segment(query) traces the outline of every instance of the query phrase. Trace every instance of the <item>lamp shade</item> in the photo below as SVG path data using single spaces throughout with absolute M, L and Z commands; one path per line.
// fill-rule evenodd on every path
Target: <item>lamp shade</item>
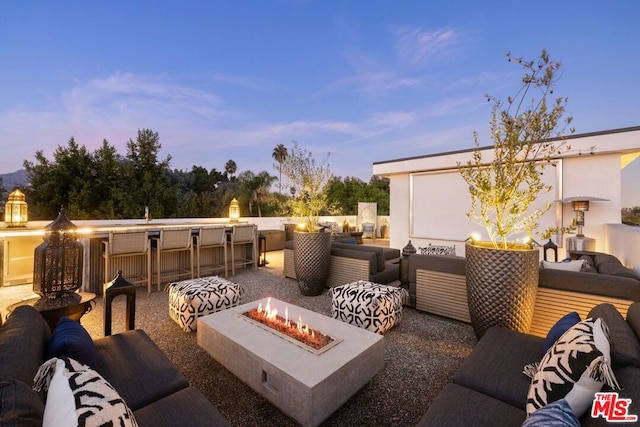
M 25 227 L 28 220 L 28 207 L 25 195 L 19 189 L 15 189 L 8 197 L 5 207 L 5 222 L 8 227 Z
M 240 210 L 238 201 L 234 198 L 231 202 L 229 208 L 229 219 L 232 221 L 238 221 L 240 217 Z

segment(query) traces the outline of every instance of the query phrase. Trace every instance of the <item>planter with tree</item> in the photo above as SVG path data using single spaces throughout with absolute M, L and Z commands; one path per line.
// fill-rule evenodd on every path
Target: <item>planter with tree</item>
M 571 117 L 562 120 L 567 102 L 567 98 L 557 98 L 549 104 L 546 99 L 552 95 L 560 64 L 551 60 L 544 49 L 537 61 L 527 61 L 507 55 L 509 62 L 520 64 L 524 70 L 521 87 L 514 97 L 509 97 L 505 104 L 491 96 L 486 96 L 493 104 L 490 126 L 490 135 L 493 142 L 493 159 L 483 160 L 477 133 L 474 133 L 475 146 L 472 159 L 465 164 L 459 164 L 459 171 L 468 185 L 472 207 L 466 216 L 486 229 L 490 242 L 481 242 L 474 239 L 465 246 L 467 291 L 470 315 L 475 334 L 479 339 L 490 326 L 497 325 L 527 333 L 532 320 L 538 283 L 539 250 L 531 247 L 532 235 L 537 226 L 537 220 L 549 209 L 550 203 L 542 208 L 532 208 L 538 195 L 551 191 L 551 186 L 543 183 L 542 176 L 551 159 L 568 147 L 563 139 L 549 140 L 553 136 L 561 136 L 571 121 Z M 519 243 L 509 240 L 519 236 L 527 236 Z
M 286 177 L 291 187 L 292 198 L 289 203 L 291 214 L 297 221 L 299 225 L 293 236 L 294 244 L 294 264 L 299 287 L 302 294 L 309 296 L 320 295 L 323 291 L 329 273 L 331 248 L 331 233 L 325 231 L 318 225 L 319 217 L 327 207 L 325 188 L 331 177 L 328 161 L 328 156 L 318 165 L 311 153 L 301 148 L 295 143 L 281 165 L 282 174 Z

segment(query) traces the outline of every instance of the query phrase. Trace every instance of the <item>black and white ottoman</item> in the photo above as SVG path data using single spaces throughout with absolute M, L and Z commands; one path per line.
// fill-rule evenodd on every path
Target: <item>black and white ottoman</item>
M 197 330 L 197 318 L 206 315 L 239 305 L 244 291 L 240 285 L 217 276 L 212 276 L 171 283 L 167 287 L 169 294 L 169 316 L 186 332 Z
M 370 331 L 382 334 L 400 322 L 402 315 L 403 301 L 408 295 L 406 289 L 397 287 L 378 284 L 366 281 L 359 281 L 331 288 L 330 292 L 332 299 L 332 317 L 342 321 Z

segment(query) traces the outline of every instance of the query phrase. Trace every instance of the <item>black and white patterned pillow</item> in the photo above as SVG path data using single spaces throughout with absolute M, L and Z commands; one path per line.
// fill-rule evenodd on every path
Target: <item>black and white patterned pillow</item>
M 428 244 L 428 247 L 419 247 L 420 254 L 425 255 L 456 255 L 455 245 L 451 246 L 443 245 L 438 245 Z
M 218 276 L 211 276 L 172 283 L 167 286 L 169 293 L 169 316 L 186 332 L 197 330 L 197 318 L 206 315 L 239 305 L 245 290 L 241 285 L 229 281 Z
M 406 289 L 363 281 L 358 281 L 353 283 L 331 288 L 330 292 L 332 297 L 332 317 L 347 323 L 381 334 L 401 322 L 403 301 L 407 296 Z
M 589 318 L 578 323 L 563 334 L 545 354 L 539 364 L 526 366 L 524 372 L 532 378 L 527 397 L 526 411 L 528 416 L 549 403 L 562 399 L 566 400 L 574 413 L 578 417 L 582 416 L 591 405 L 596 394 L 605 383 L 615 390 L 620 388 L 611 368 L 610 359 L 610 347 L 607 326 L 601 318 Z
M 47 395 L 43 420 L 43 427 L 54 426 L 105 426 L 109 425 L 126 427 L 130 426 L 134 427 L 138 425 L 131 410 L 115 389 L 97 372 L 73 359 L 66 357 L 48 359 L 39 369 L 34 379 L 34 391 L 47 390 Z

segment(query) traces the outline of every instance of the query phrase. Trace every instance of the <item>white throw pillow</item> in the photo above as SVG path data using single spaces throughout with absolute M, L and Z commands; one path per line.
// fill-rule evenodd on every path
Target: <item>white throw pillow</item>
M 552 269 L 569 271 L 573 271 L 580 272 L 584 264 L 584 260 L 573 260 L 566 262 L 554 262 L 543 260 L 542 262 L 543 268 L 548 269 Z
M 47 390 L 47 394 L 42 427 L 77 426 L 98 426 L 109 425 L 137 427 L 138 425 L 134 418 L 133 413 L 115 389 L 97 372 L 73 359 L 63 357 L 49 359 L 39 369 L 34 379 L 34 391 Z
M 578 323 L 564 333 L 561 337 L 545 354 L 537 367 L 527 366 L 524 372 L 533 377 L 529 388 L 526 407 L 527 416 L 548 404 L 561 399 L 565 399 L 577 417 L 582 416 L 593 402 L 595 393 L 599 391 L 605 383 L 614 389 L 621 389 L 613 373 L 610 363 L 610 348 L 607 325 L 601 318 L 589 318 Z

